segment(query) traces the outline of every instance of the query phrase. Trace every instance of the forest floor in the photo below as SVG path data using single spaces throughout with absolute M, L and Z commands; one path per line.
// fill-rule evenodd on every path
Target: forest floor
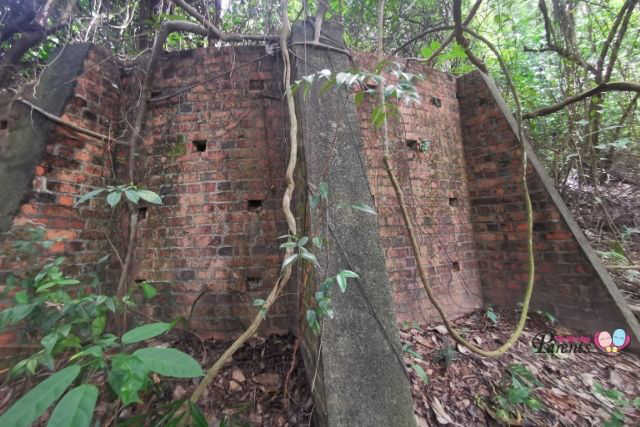
M 558 335 L 574 335 L 561 327 L 551 327 L 544 315 L 533 313 L 530 317 L 526 329 L 514 347 L 498 359 L 475 356 L 466 349 L 453 343 L 443 325 L 407 328 L 401 331 L 401 339 L 404 347 L 405 361 L 410 370 L 415 409 L 422 426 L 443 424 L 465 426 L 502 425 L 496 419 L 507 418 L 520 422 L 512 425 L 534 425 L 541 426 L 640 425 L 640 356 L 624 350 L 613 357 L 593 348 L 593 353 L 536 353 L 536 338 L 549 332 Z M 478 311 L 455 321 L 456 328 L 476 344 L 485 348 L 495 348 L 511 334 L 515 327 L 515 313 L 493 313 L 498 317 L 492 321 L 486 312 Z

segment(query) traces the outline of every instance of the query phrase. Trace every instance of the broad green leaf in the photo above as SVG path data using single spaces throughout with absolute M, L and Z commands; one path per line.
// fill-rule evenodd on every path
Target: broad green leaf
M 157 294 L 157 292 L 156 288 L 148 283 L 145 282 L 141 284 L 141 288 L 144 296 L 146 299 L 150 299 L 154 298 Z
M 135 204 L 137 204 L 139 202 L 140 198 L 138 191 L 132 189 L 128 189 L 124 191 L 127 198 L 128 199 Z
M 305 260 L 317 266 L 319 264 L 315 255 L 307 250 L 303 250 L 302 252 L 301 250 L 300 256 Z M 303 249 L 305 248 L 300 248 Z
M 162 322 L 153 323 L 144 325 L 133 329 L 127 332 L 122 336 L 122 340 L 123 344 L 131 344 L 149 339 L 162 334 L 166 332 L 171 329 L 172 325 L 170 323 Z
M 33 303 L 33 304 L 24 305 L 20 305 L 6 309 L 0 312 L 0 331 L 1 331 L 8 326 L 10 326 L 19 322 L 28 316 L 35 308 L 38 304 Z
M 148 369 L 161 375 L 179 378 L 190 378 L 202 376 L 204 374 L 198 362 L 188 355 L 178 350 L 171 348 L 163 348 L 152 347 L 148 348 L 140 349 L 132 354 L 140 358 Z
M 347 278 L 359 278 L 360 276 L 356 273 L 350 270 L 342 270 L 341 272 L 344 277 Z
M 201 410 L 198 405 L 193 403 L 194 402 L 189 401 L 189 405 L 192 423 L 193 427 L 208 427 L 208 424 Z
M 99 195 L 107 189 L 101 188 L 99 188 L 83 195 L 77 200 L 74 206 L 76 207 L 81 204 L 89 200 L 94 198 Z
M 27 393 L 3 414 L 0 417 L 0 426 L 23 427 L 30 427 L 36 419 L 40 417 L 52 403 L 56 401 L 76 378 L 82 369 L 77 365 L 73 365 L 59 371 L 40 383 Z
M 121 400 L 125 406 L 132 403 L 141 401 L 137 393 L 145 386 L 147 380 L 147 376 L 149 369 L 143 361 L 135 355 L 121 354 L 117 354 L 111 360 L 111 369 L 108 375 L 108 383 Z
M 351 205 L 352 208 L 369 214 L 376 215 L 377 215 L 376 211 L 371 207 L 367 205 L 362 203 L 357 203 L 359 204 L 355 204 Z
M 102 358 L 103 354 L 102 347 L 97 345 L 96 345 L 88 347 L 84 350 L 77 353 L 70 358 L 70 360 L 74 360 L 81 357 L 87 356 L 89 355 L 99 359 Z
M 70 390 L 59 402 L 56 406 L 47 424 L 47 427 L 85 427 L 90 426 L 99 391 L 96 386 L 89 384 L 84 384 Z
M 258 298 L 253 300 L 253 306 L 260 307 L 265 306 L 263 305 L 267 302 L 263 299 Z
M 321 238 L 317 236 L 315 237 L 313 237 L 312 242 L 314 246 L 320 249 L 324 248 L 323 247 L 323 243 L 322 238 Z
M 41 339 L 41 343 L 47 353 L 51 353 L 59 339 L 59 336 L 57 332 L 53 332 L 45 336 Z
M 293 254 L 285 259 L 282 264 L 282 268 L 283 270 L 289 265 L 295 261 L 298 257 L 298 254 Z
M 160 205 L 162 204 L 162 200 L 160 196 L 156 193 L 152 191 L 148 190 L 137 190 L 138 195 L 144 200 L 150 203 Z
M 93 337 L 97 337 L 101 335 L 103 332 L 105 328 L 106 324 L 106 320 L 107 320 L 105 315 L 101 315 L 93 319 L 91 323 L 91 333 Z
M 304 236 L 300 238 L 297 243 L 297 246 L 302 247 L 300 246 L 305 246 L 309 240 L 310 239 L 306 236 Z
M 17 304 L 28 304 L 29 300 L 29 296 L 27 292 L 28 291 L 23 290 L 16 293 L 14 297 L 16 301 Z
M 343 276 L 342 272 L 341 272 L 336 275 L 336 279 L 340 289 L 342 293 L 346 292 L 347 288 L 347 281 L 345 277 Z
M 121 191 L 112 191 L 114 192 L 110 192 L 106 198 L 106 202 L 108 203 L 111 208 L 113 208 L 120 202 L 122 193 Z
M 421 366 L 417 364 L 413 364 L 412 367 L 415 372 L 422 381 L 423 383 L 428 384 L 429 380 L 428 376 L 424 370 Z

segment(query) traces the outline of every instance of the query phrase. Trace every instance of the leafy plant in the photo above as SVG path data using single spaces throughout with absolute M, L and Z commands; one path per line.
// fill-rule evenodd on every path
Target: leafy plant
M 494 311 L 492 306 L 488 306 L 485 311 L 485 317 L 491 322 L 493 326 L 497 326 L 499 319 L 499 314 Z
M 615 406 L 612 412 L 610 412 L 610 418 L 604 422 L 603 426 L 610 427 L 620 427 L 625 425 L 625 417 L 622 409 L 635 407 L 636 409 L 640 409 L 640 397 L 636 397 L 635 399 L 631 400 L 625 398 L 623 393 L 615 389 L 608 389 L 604 387 L 598 382 L 594 382 L 592 388 L 592 393 L 595 395 L 599 395 L 610 401 Z
M 103 373 L 114 394 L 126 405 L 140 401 L 139 393 L 149 388 L 149 373 L 178 378 L 191 378 L 203 375 L 200 365 L 188 355 L 172 348 L 159 348 L 151 347 L 136 349 L 138 345 L 167 332 L 173 327 L 173 323 L 159 322 L 141 325 L 130 330 L 119 337 L 107 331 L 110 318 L 134 303 L 130 294 L 121 299 L 92 292 L 95 288 L 65 274 L 62 268 L 64 258 L 60 257 L 33 271 L 9 275 L 6 282 L 7 292 L 13 292 L 14 305 L 0 312 L 0 331 L 19 325 L 29 335 L 30 339 L 40 343 L 39 349 L 12 367 L 8 374 L 9 378 L 25 375 L 34 375 L 39 372 L 53 371 L 52 375 L 31 389 L 0 417 L 0 425 L 28 426 L 58 400 L 47 426 L 89 426 L 99 392 L 93 383 Z M 31 255 L 40 246 L 38 241 L 44 234 L 39 231 L 30 233 L 31 241 L 20 241 L 18 250 Z M 157 292 L 151 284 L 144 282 L 137 285 L 131 292 L 140 291 L 145 298 L 152 298 Z
M 103 193 L 107 192 L 106 201 L 111 208 L 115 208 L 122 199 L 124 195 L 127 200 L 136 205 L 141 200 L 158 205 L 162 204 L 162 199 L 158 194 L 152 191 L 138 188 L 137 186 L 130 184 L 126 185 L 110 186 L 103 188 L 98 188 L 81 196 L 76 202 L 75 205 L 76 206 L 95 198 Z
M 521 420 L 521 414 L 526 410 L 537 411 L 542 408 L 542 403 L 533 394 L 534 388 L 542 385 L 532 372 L 524 364 L 509 364 L 506 371 L 508 375 L 504 376 L 494 395 L 490 397 L 490 401 L 488 405 L 482 403 L 497 420 L 504 423 L 508 423 L 512 420 Z

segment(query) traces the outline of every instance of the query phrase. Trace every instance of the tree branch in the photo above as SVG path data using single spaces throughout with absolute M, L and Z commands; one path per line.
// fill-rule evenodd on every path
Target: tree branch
M 541 49 L 534 49 L 526 48 L 523 50 L 531 52 L 554 51 L 566 59 L 579 65 L 590 72 L 597 77 L 598 73 L 597 68 L 588 63 L 577 54 L 561 47 L 557 45 L 553 39 L 555 35 L 553 29 L 546 5 L 545 0 L 539 0 L 539 7 L 543 16 L 547 46 Z
M 640 92 L 640 83 L 623 81 L 619 82 L 603 83 L 591 89 L 582 92 L 582 93 L 569 97 L 558 103 L 551 106 L 542 108 L 522 115 L 524 119 L 528 119 L 551 114 L 560 110 L 568 105 L 578 102 L 586 98 L 597 95 L 604 92 L 619 91 L 636 92 Z
M 632 2 L 634 0 L 627 0 L 616 16 L 614 23 L 611 29 L 603 46 L 596 66 L 598 74 L 601 80 L 604 63 L 608 50 L 621 22 L 626 10 Z
M 170 0 L 175 4 L 180 7 L 199 22 L 207 29 L 209 33 L 213 35 L 220 40 L 228 42 L 241 41 L 275 41 L 279 40 L 279 36 L 269 35 L 246 35 L 231 33 L 228 34 L 223 32 L 202 15 L 192 6 L 188 4 L 183 0 Z
M 455 32 L 452 32 L 443 42 L 440 47 L 435 50 L 425 61 L 429 65 L 437 56 L 439 56 L 455 37 Z M 467 17 L 464 21 L 462 25 L 463 27 L 467 27 L 468 25 L 475 16 L 483 0 L 477 0 L 470 11 Z
M 639 0 L 630 0 L 628 7 L 618 34 L 614 45 L 612 49 L 611 57 L 610 57 L 606 72 L 603 78 L 603 82 L 608 82 L 610 78 L 616 61 L 620 46 L 625 35 L 627 30 L 630 18 L 636 5 Z
M 462 46 L 469 60 L 481 71 L 486 74 L 488 74 L 488 70 L 485 64 L 478 58 L 474 54 L 469 47 L 469 41 L 464 37 L 461 13 L 461 0 L 454 0 L 453 9 L 453 15 L 455 26 L 455 35 L 457 43 Z

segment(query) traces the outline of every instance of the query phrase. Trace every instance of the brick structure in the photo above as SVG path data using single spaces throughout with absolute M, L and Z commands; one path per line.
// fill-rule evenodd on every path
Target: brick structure
M 204 336 L 226 337 L 243 331 L 255 315 L 254 298 L 264 298 L 279 274 L 281 253 L 278 236 L 288 233 L 281 206 L 288 149 L 284 137 L 287 131 L 286 117 L 281 99 L 281 74 L 279 57 L 265 54 L 264 48 L 202 49 L 167 55 L 160 64 L 154 79 L 153 96 L 161 101 L 151 103 L 140 161 L 144 186 L 162 195 L 164 205 L 148 209 L 141 223 L 135 275 L 136 280 L 163 281 L 171 284 L 157 286 L 164 291 L 155 305 L 155 316 L 165 318 L 191 314 L 191 326 Z M 295 317 L 297 300 L 292 290 L 286 290 L 270 312 L 265 323 L 265 329 L 287 331 Z
M 23 239 L 25 229 L 41 226 L 47 228 L 44 238 L 54 242 L 48 250 L 51 256 L 63 256 L 67 257 L 66 270 L 69 274 L 88 280 L 105 268 L 97 268 L 97 261 L 111 251 L 104 235 L 114 224 L 103 201 L 94 200 L 77 208 L 73 207 L 76 198 L 98 187 L 104 187 L 112 178 L 112 161 L 115 151 L 115 145 L 79 134 L 64 126 L 47 124 L 37 121 L 40 117 L 26 106 L 15 103 L 5 117 L 7 125 L 0 135 L 0 149 L 7 159 L 20 158 L 15 151 L 19 144 L 26 144 L 33 126 L 46 126 L 46 143 L 41 147 L 30 147 L 27 161 L 36 166 L 25 172 L 30 178 L 22 194 L 19 208 L 10 219 L 10 226 L 0 241 L 0 277 L 4 278 L 10 272 L 32 267 L 27 256 L 13 249 L 13 239 Z M 52 93 L 56 96 L 67 96 L 59 113 L 62 119 L 79 126 L 107 135 L 114 134 L 119 122 L 119 67 L 103 49 L 81 45 L 70 49 L 72 55 L 84 55 L 74 64 L 51 65 L 52 73 L 61 72 L 57 68 L 63 66 L 71 68 L 71 89 L 67 94 L 62 86 L 68 82 L 43 78 L 33 102 L 37 104 Z M 5 348 L 14 345 L 15 335 L 4 335 Z M 7 192 L 15 189 L 19 182 L 5 182 Z M 21 139 L 12 139 L 11 135 L 22 135 Z M 5 308 L 5 300 L 0 306 Z
M 288 147 L 286 140 L 288 121 L 282 100 L 281 61 L 259 47 L 201 49 L 164 55 L 156 72 L 151 103 L 137 162 L 138 183 L 163 195 L 164 206 L 142 206 L 133 280 L 158 281 L 159 297 L 147 312 L 164 319 L 190 315 L 192 326 L 204 336 L 229 337 L 240 333 L 257 312 L 251 301 L 265 296 L 277 275 L 282 255 L 277 237 L 287 232 L 280 207 Z M 456 80 L 445 74 L 413 65 L 409 69 L 425 76 L 418 84 L 422 104 L 402 107 L 390 126 L 392 160 L 413 216 L 430 282 L 452 318 L 488 303 L 511 306 L 520 300 L 526 278 L 525 220 L 520 182 L 520 148 L 500 96 L 481 76 L 474 74 Z M 126 181 L 120 167 L 127 153 L 125 117 L 137 83 L 134 76 L 100 49 L 86 46 L 82 55 L 64 97 L 54 83 L 39 90 L 61 99 L 60 108 L 51 111 L 78 125 L 113 137 L 108 141 L 96 140 L 40 118 L 32 127 L 29 110 L 15 103 L 12 112 L 0 111 L 0 181 L 6 169 L 20 169 L 27 178 L 25 189 L 16 200 L 16 208 L 1 210 L 4 222 L 0 271 L 3 275 L 21 267 L 11 247 L 12 237 L 26 224 L 46 225 L 48 238 L 59 240 L 50 249 L 50 255 L 68 255 L 70 274 L 85 276 L 95 270 L 97 260 L 111 252 L 104 232 L 121 251 L 126 225 L 124 209 L 112 211 L 99 199 L 74 209 L 74 200 L 97 186 Z M 534 202 L 537 279 L 534 305 L 553 312 L 560 320 L 584 330 L 612 325 L 638 327 L 615 287 L 596 258 L 531 152 L 529 179 Z M 424 322 L 438 320 L 422 288 L 393 190 L 382 166 L 379 133 L 369 121 L 373 103 L 367 100 L 359 109 L 360 159 L 378 213 L 377 226 L 398 320 Z M 294 279 L 268 316 L 264 331 L 296 329 L 298 280 Z M 31 141 L 25 131 L 33 127 L 48 129 L 39 136 L 47 139 L 29 160 L 6 167 L 8 155 L 22 141 Z M 372 56 L 357 55 L 356 63 L 371 69 Z M 319 121 L 320 116 L 306 115 L 300 121 Z M 45 75 L 57 72 L 54 64 Z M 60 63 L 70 64 L 64 53 Z M 119 267 L 112 256 L 113 272 Z
M 420 76 L 415 85 L 422 101 L 418 104 L 400 105 L 398 115 L 390 114 L 389 136 L 392 165 L 403 190 L 416 232 L 428 278 L 448 316 L 454 318 L 481 307 L 482 302 L 472 230 L 461 133 L 459 107 L 456 95 L 456 80 L 450 75 L 414 63 L 409 65 L 408 71 Z M 378 98 L 370 97 L 359 108 L 360 120 L 364 141 L 363 151 L 367 161 L 369 184 L 375 200 L 380 235 L 385 252 L 386 266 L 393 289 L 397 321 L 438 322 L 438 314 L 428 299 L 418 275 L 414 256 L 395 193 L 382 161 L 383 147 L 380 130 L 371 123 L 371 116 Z M 360 68 L 375 69 L 372 55 L 358 55 L 357 62 Z M 386 75 L 387 80 L 393 81 L 392 76 Z
M 638 323 L 615 285 L 574 220 L 528 142 L 518 140 L 516 123 L 492 80 L 476 71 L 457 80 L 469 192 L 469 199 L 483 295 L 486 302 L 503 306 L 511 306 L 521 300 L 527 280 L 527 230 L 522 177 L 522 150 L 527 150 L 527 181 L 534 211 L 533 235 L 536 265 L 535 288 L 531 306 L 549 311 L 565 325 L 587 332 L 625 328 L 634 334 L 636 346 L 640 338 Z

